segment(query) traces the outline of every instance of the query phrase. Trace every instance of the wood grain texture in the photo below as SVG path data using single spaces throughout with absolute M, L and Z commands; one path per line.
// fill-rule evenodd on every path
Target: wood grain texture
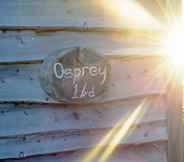
M 161 142 L 157 143 L 154 143 L 141 145 L 137 146 L 129 147 L 118 147 L 115 152 L 114 151 L 112 155 L 108 160 L 108 162 L 155 162 L 167 162 L 167 158 L 166 160 L 167 154 L 167 143 L 165 142 Z M 63 153 L 59 153 L 54 155 L 36 156 L 34 157 L 16 160 L 10 160 L 12 159 L 6 160 L 3 161 L 5 162 L 75 162 L 82 161 L 82 160 L 86 155 L 89 151 L 89 150 L 85 149 L 87 150 L 81 150 Z M 98 162 L 98 159 L 95 159 L 94 162 Z
M 81 0 L 77 1 L 69 0 L 58 0 L 48 1 L 34 0 L 20 1 L 22 0 L 8 1 L 2 0 L 0 7 L 0 38 L 0 138 L 0 159 L 11 158 L 18 158 L 22 162 L 26 161 L 67 162 L 75 162 L 81 159 L 85 154 L 88 149 L 94 147 L 120 120 L 125 119 L 140 105 L 143 99 L 147 99 L 147 103 L 142 110 L 143 112 L 133 124 L 131 128 L 133 130 L 126 139 L 121 139 L 117 150 L 109 160 L 111 162 L 141 162 L 145 161 L 154 162 L 166 162 L 166 143 L 154 143 L 157 141 L 168 141 L 166 126 L 166 114 L 167 108 L 164 97 L 167 84 L 167 78 L 163 64 L 163 60 L 156 58 L 147 58 L 124 61 L 112 58 L 117 57 L 119 58 L 124 57 L 161 56 L 161 51 L 157 37 L 150 39 L 143 33 L 134 36 L 130 33 L 122 32 L 124 30 L 130 29 L 141 30 L 158 30 L 158 28 L 151 25 L 144 29 L 140 26 L 131 25 L 127 22 L 130 20 L 129 16 L 123 18 L 117 14 L 113 14 L 102 1 L 93 0 L 91 1 Z M 42 90 L 38 79 L 40 64 L 47 55 L 57 50 L 76 46 L 92 48 L 111 59 L 112 71 L 112 76 L 108 93 L 101 97 L 92 105 L 69 105 L 57 102 L 48 97 Z M 159 11 L 151 14 L 159 15 L 160 11 L 154 2 L 154 7 L 150 7 L 146 1 L 145 9 L 155 11 L 155 6 Z M 22 32 L 5 32 L 8 30 L 20 30 L 28 30 Z M 142 146 L 136 146 L 134 145 L 150 143 Z M 17 160 L 7 160 L 6 162 L 14 162 Z M 124 148 L 119 147 L 127 145 L 130 147 Z M 61 32 L 46 32 L 48 30 Z M 38 157 L 31 156 L 45 155 Z
M 143 98 L 139 98 L 143 95 L 137 94 L 137 88 L 141 88 L 140 91 L 149 101 L 143 108 L 144 116 L 136 121 L 133 126 L 137 128 L 134 131 L 129 137 L 119 142 L 119 145 L 132 145 L 145 143 L 149 143 L 157 141 L 168 141 L 165 122 L 166 118 L 165 114 L 166 108 L 164 97 L 160 97 L 165 93 L 165 75 L 158 72 L 158 68 L 163 68 L 160 63 L 161 59 L 140 59 L 125 61 L 115 59 L 110 61 L 114 67 L 113 78 L 115 79 L 112 83 L 116 80 L 120 82 L 115 92 L 119 89 L 117 96 L 111 91 L 110 93 L 116 101 L 118 95 L 122 101 L 109 103 L 89 105 L 63 105 L 65 104 L 52 105 L 53 101 L 49 100 L 45 103 L 51 103 L 48 105 L 37 105 L 33 104 L 29 105 L 26 101 L 23 105 L 20 101 L 23 100 L 30 102 L 37 101 L 41 103 L 44 99 L 38 100 L 36 98 L 45 93 L 37 91 L 40 89 L 37 77 L 40 64 L 33 64 L 1 65 L 0 82 L 2 91 L 0 110 L 0 134 L 0 159 L 11 158 L 19 158 L 37 155 L 44 155 L 54 153 L 90 148 L 96 145 L 107 132 L 120 120 L 131 114 L 141 103 Z M 163 82 L 158 88 L 155 94 L 157 96 L 147 97 L 153 93 L 149 93 L 154 82 L 154 86 L 159 86 L 158 85 L 155 79 Z M 150 87 L 149 91 L 145 91 L 141 84 Z M 122 93 L 129 94 L 128 99 L 121 96 Z M 7 102 L 17 101 L 13 104 L 1 104 Z M 116 72 L 121 70 L 121 75 Z M 138 98 L 133 99 L 136 95 Z M 124 90 L 123 92 L 120 87 Z
M 124 1 L 120 4 L 113 4 L 112 1 L 105 1 L 101 0 L 101 1 L 94 0 L 87 2 L 84 0 L 75 1 L 71 0 L 64 1 L 54 0 L 52 2 L 48 0 L 43 3 L 39 0 L 29 1 L 23 2 L 19 0 L 12 1 L 8 1 L 2 0 L 0 8 L 0 27 L 25 27 L 38 27 L 36 28 L 43 27 L 57 27 L 64 28 L 68 27 L 77 28 L 77 27 L 82 28 L 120 28 L 118 29 L 125 28 L 134 28 L 136 27 L 129 22 L 131 22 L 130 15 L 122 15 L 122 12 L 118 10 L 126 10 L 123 5 L 126 5 L 127 1 Z M 146 27 L 140 24 L 135 28 L 154 29 L 154 27 L 150 25 Z M 160 9 L 158 7 L 156 12 L 153 9 L 152 12 L 154 13 L 160 13 Z M 117 9 L 117 5 L 122 5 L 122 7 Z M 154 5 L 152 1 L 149 1 L 150 5 Z M 149 15 L 149 9 L 148 13 L 144 12 Z M 157 29 L 157 25 L 155 28 Z
M 125 101 L 121 101 L 117 102 L 98 105 L 84 106 L 77 106 L 57 105 L 59 106 L 45 105 L 0 105 L 0 138 L 22 135 L 40 133 L 47 133 L 56 131 L 79 130 L 90 129 L 111 128 L 120 120 L 126 119 L 127 115 L 129 115 L 143 102 L 143 98 L 138 99 L 133 99 Z M 144 123 L 165 120 L 166 118 L 166 107 L 165 103 L 164 98 L 160 97 L 151 97 L 146 99 L 148 100 L 142 109 L 141 115 L 144 111 L 144 116 L 140 117 L 139 116 L 140 120 L 136 120 L 134 124 L 139 124 Z
M 166 82 L 166 78 L 165 67 L 161 59 L 148 59 L 137 59 L 129 61 L 123 61 L 119 59 L 110 60 L 111 68 L 111 73 L 112 73 L 109 85 L 107 92 L 102 96 L 93 100 L 93 102 L 101 102 L 117 100 L 149 95 L 161 94 L 165 93 Z M 24 65 L 18 64 L 16 65 L 0 65 L 0 80 L 1 78 L 0 87 L 1 87 L 0 100 L 1 103 L 8 102 L 24 101 L 46 103 L 55 103 L 57 102 L 48 97 L 44 91 L 41 88 L 39 78 L 38 80 L 40 64 L 30 64 Z
M 15 32 L 5 32 L 0 33 L 0 63 L 6 63 L 38 61 L 43 60 L 47 55 L 59 50 L 66 48 L 75 47 L 87 47 L 97 51 L 99 53 L 106 56 L 115 57 L 140 56 L 138 57 L 145 56 L 161 56 L 161 50 L 158 44 L 158 39 L 154 38 L 150 39 L 150 35 L 147 39 L 145 34 L 140 35 L 132 34 L 117 33 L 113 32 L 109 33 L 97 32 L 46 32 L 37 33 L 29 31 L 25 32 Z
M 71 132 L 55 132 L 43 134 L 38 134 L 30 136 L 26 136 L 2 139 L 0 139 L 0 159 L 11 158 L 18 158 L 31 156 L 36 155 L 50 154 L 53 153 L 83 149 L 89 148 L 94 146 L 107 135 L 110 130 L 91 130 L 79 131 L 79 130 Z M 133 128 L 127 136 L 121 139 L 118 143 L 118 145 L 126 145 L 148 143 L 158 141 L 167 141 L 167 134 L 166 129 L 165 122 L 157 122 L 159 123 L 146 124 Z M 118 137 L 114 134 L 111 139 L 111 140 Z M 101 146 L 106 146 L 110 143 L 108 142 Z M 121 131 L 120 127 L 117 131 Z

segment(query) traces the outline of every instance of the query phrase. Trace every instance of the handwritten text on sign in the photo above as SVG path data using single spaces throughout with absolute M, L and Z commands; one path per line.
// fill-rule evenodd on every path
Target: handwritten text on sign
M 79 85 L 78 85 L 81 79 L 87 75 L 89 77 L 93 77 L 100 76 L 101 80 L 100 81 L 100 85 L 102 85 L 105 83 L 107 74 L 107 70 L 106 66 L 103 67 L 99 65 L 84 66 L 80 68 L 64 68 L 63 64 L 58 62 L 54 64 L 53 69 L 54 73 L 56 78 L 59 79 L 63 80 L 70 79 L 72 80 L 73 91 L 73 95 L 72 97 L 73 99 L 82 98 L 86 96 L 92 98 L 96 96 L 95 91 L 95 87 L 96 86 L 92 85 L 90 90 L 89 90 L 87 82 L 84 82 L 83 86 L 81 89 L 81 93 L 79 90 Z
M 74 48 L 63 49 L 51 54 L 46 58 L 45 58 L 43 63 L 40 69 L 40 80 L 41 86 L 46 93 L 53 99 L 60 101 L 75 102 L 83 103 L 84 102 L 90 102 L 95 101 L 94 98 L 102 96 L 106 93 L 108 88 L 110 77 L 110 69 L 111 69 L 109 61 L 103 56 L 92 50 L 88 48 L 78 47 L 72 47 Z

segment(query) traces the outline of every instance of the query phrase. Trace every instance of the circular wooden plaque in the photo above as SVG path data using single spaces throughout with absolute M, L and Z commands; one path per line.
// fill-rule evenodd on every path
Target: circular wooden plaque
M 59 51 L 49 56 L 45 59 L 40 71 L 40 80 L 41 86 L 48 95 L 54 99 L 61 101 L 78 102 L 88 102 L 101 95 L 103 95 L 108 88 L 108 84 L 110 76 L 110 65 L 107 59 L 95 52 L 90 49 L 75 47 L 77 48 L 72 48 Z

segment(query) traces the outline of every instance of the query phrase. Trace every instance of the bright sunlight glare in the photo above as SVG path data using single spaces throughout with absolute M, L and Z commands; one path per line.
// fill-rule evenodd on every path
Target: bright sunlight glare
M 133 130 L 133 125 L 136 121 L 140 120 L 145 113 L 147 109 L 149 103 L 147 99 L 143 99 L 141 102 L 135 109 L 132 113 L 128 114 L 127 118 L 126 120 L 123 116 L 114 126 L 101 140 L 83 159 L 79 161 L 86 162 L 93 162 L 97 157 L 98 161 L 99 162 L 107 162 L 110 156 L 119 144 L 121 140 L 122 140 L 128 136 L 131 135 L 132 128 Z
M 175 66 L 175 68 L 181 67 L 184 63 L 184 28 L 183 30 L 182 26 L 177 25 L 179 26 L 173 28 L 173 29 L 168 32 L 168 36 L 166 38 L 165 44 L 166 48 L 166 52 L 168 57 L 168 60 L 171 65 Z
M 139 119 L 141 119 L 143 115 L 145 115 L 147 104 L 147 100 L 143 100 L 126 118 L 123 117 L 109 130 L 89 152 L 85 153 L 85 156 L 79 161 L 86 162 L 93 162 L 94 160 L 100 162 L 107 162 L 117 147 L 122 141 L 127 139 L 127 137 L 131 135 L 134 123 Z M 137 1 L 133 0 L 101 0 L 102 4 L 106 11 L 112 14 L 115 22 L 117 21 L 130 27 L 149 29 L 147 28 L 156 29 L 160 29 L 160 23 L 150 14 L 146 11 L 144 7 L 140 5 Z M 166 33 L 168 33 L 163 37 L 164 43 L 164 49 L 166 49 L 170 62 L 174 65 L 180 65 L 184 63 L 184 30 L 180 27 L 170 28 Z
M 183 67 L 184 67 L 184 0 L 182 0 L 182 14 L 180 19 L 179 22 L 175 23 L 176 22 L 172 22 L 173 24 L 167 32 L 167 36 L 165 38 L 165 47 L 168 58 L 168 62 L 176 69 Z
M 118 17 L 117 21 L 127 27 L 132 28 L 155 29 L 159 29 L 160 27 L 160 23 L 150 14 L 137 2 L 134 0 L 102 0 L 103 6 L 113 15 Z

